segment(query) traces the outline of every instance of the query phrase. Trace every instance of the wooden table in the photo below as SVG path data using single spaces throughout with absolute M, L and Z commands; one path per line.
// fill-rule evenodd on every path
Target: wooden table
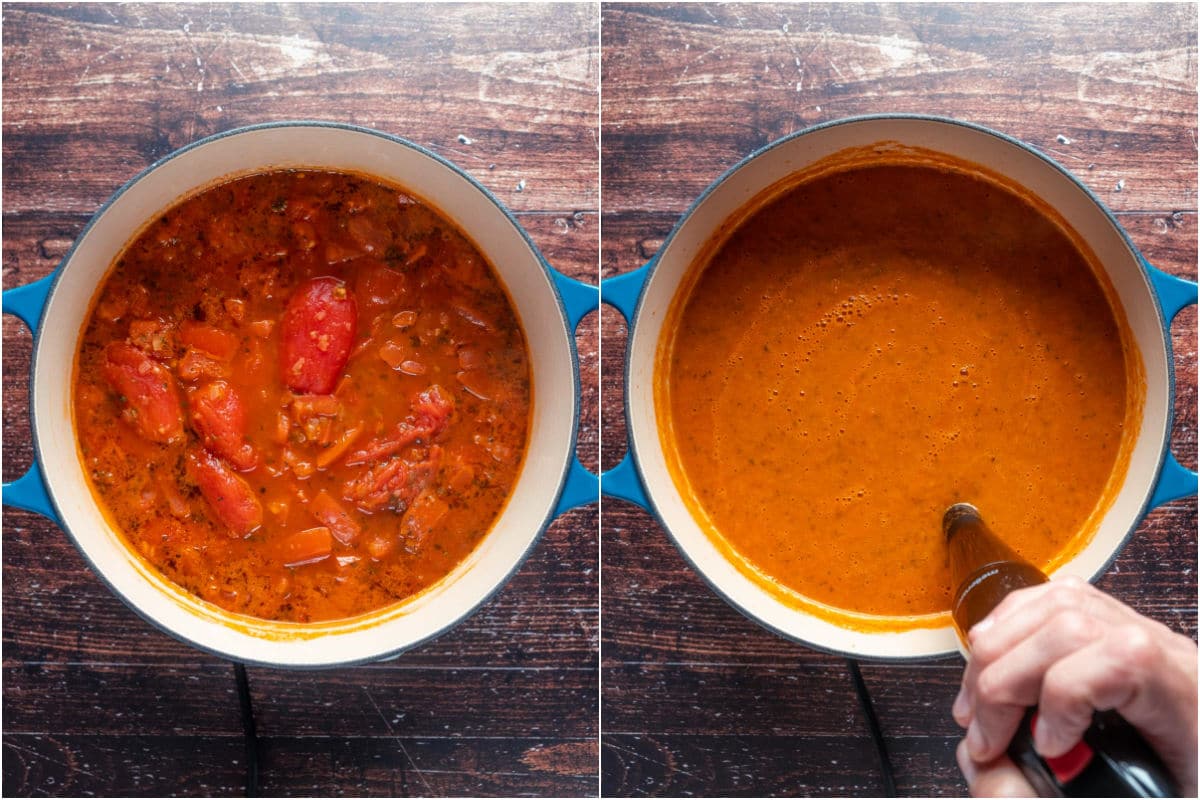
M 597 137 L 598 35 L 596 5 L 356 6 L 279 6 L 5 5 L 3 12 L 3 281 L 6 289 L 49 274 L 99 205 L 136 172 L 173 150 L 212 133 L 268 120 L 314 118 L 359 124 L 406 137 L 458 163 L 511 208 L 550 262 L 572 276 L 594 283 L 598 249 Z M 550 527 L 531 557 L 501 592 L 456 629 L 388 664 L 306 673 L 251 668 L 248 675 L 261 739 L 261 792 L 272 795 L 594 795 L 597 790 L 598 516 L 594 506 L 569 513 Z M 3 795 L 237 795 L 243 792 L 246 766 L 233 667 L 196 651 L 149 627 L 102 586 L 60 529 L 36 515 L 3 511 Z M 31 337 L 15 318 L 3 319 L 4 476 L 11 481 L 31 460 L 27 389 Z M 597 468 L 597 328 L 594 314 L 579 335 L 585 389 L 580 452 L 590 468 Z
M 903 112 L 948 115 L 988 126 L 1022 139 L 1067 166 L 1110 206 L 1149 261 L 1174 274 L 1196 278 L 1196 5 L 796 5 L 603 6 L 602 15 L 602 270 L 605 278 L 631 270 L 652 257 L 683 211 L 719 174 L 756 148 L 815 123 L 864 113 Z M 605 795 L 877 795 L 882 792 L 878 764 L 843 661 L 785 641 L 741 617 L 693 574 L 651 516 L 622 501 L 605 500 L 602 515 L 602 790 Z M 956 658 L 908 666 L 866 665 L 863 669 L 896 768 L 900 794 L 945 795 L 965 792 L 952 755 L 960 734 L 949 715 L 962 663 Z M 1196 634 L 1196 501 L 1173 503 L 1149 515 L 1100 586 L 1190 637 Z M 619 380 L 624 362 L 624 323 L 613 309 L 602 311 L 602 463 L 614 467 L 626 448 Z M 1177 389 L 1173 448 L 1186 465 L 1196 465 L 1196 311 L 1183 311 L 1173 327 Z
M 1196 277 L 1196 12 L 1194 6 L 610 6 L 594 6 L 6 6 L 4 10 L 4 286 L 19 285 L 49 273 L 103 199 L 152 160 L 207 134 L 257 121 L 312 117 L 367 125 L 411 138 L 465 167 L 511 207 L 553 265 L 580 279 L 619 274 L 651 258 L 684 208 L 721 172 L 758 146 L 814 123 L 860 113 L 895 111 L 946 114 L 989 125 L 1028 141 L 1068 166 L 1109 203 L 1150 261 L 1171 272 Z M 503 591 L 458 628 L 393 663 L 312 673 L 248 670 L 262 745 L 262 791 L 273 794 L 595 794 L 599 705 L 603 706 L 602 790 L 609 795 L 875 794 L 881 791 L 875 758 L 842 661 L 768 635 L 724 604 L 690 571 L 650 516 L 620 501 L 608 500 L 602 526 L 603 634 L 598 626 L 597 512 L 577 510 L 551 526 L 531 558 Z M 4 794 L 238 794 L 244 783 L 243 741 L 232 669 L 153 630 L 106 591 L 57 527 L 32 514 L 4 511 Z M 951 755 L 959 733 L 947 714 L 961 665 L 949 659 L 921 665 L 864 667 L 904 794 L 955 794 L 964 791 Z M 1176 502 L 1148 517 L 1101 586 L 1194 638 L 1196 634 L 1196 503 Z M 593 469 L 603 405 L 603 467 L 615 466 L 625 446 L 620 387 L 624 337 L 619 314 L 607 308 L 579 330 L 585 392 L 580 454 Z M 4 473 L 11 480 L 31 462 L 26 383 L 31 338 L 15 319 L 3 320 Z M 1192 307 L 1175 322 L 1177 394 L 1174 446 L 1187 466 L 1196 465 L 1196 312 Z M 598 241 L 596 99 L 603 29 L 603 246 Z M 603 390 L 598 392 L 597 331 L 603 334 Z

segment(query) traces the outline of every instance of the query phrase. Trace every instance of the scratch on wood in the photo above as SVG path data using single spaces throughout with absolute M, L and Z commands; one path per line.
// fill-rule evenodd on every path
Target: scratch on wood
M 665 768 L 669 772 L 674 771 L 687 776 L 695 778 L 697 776 L 665 761 L 660 761 L 652 758 L 632 749 L 614 744 L 610 741 L 605 743 L 609 748 L 627 753 L 641 760 L 651 764 Z
M 367 687 L 362 687 L 363 692 L 383 723 L 389 734 L 424 785 L 427 791 L 433 792 L 420 768 L 417 766 L 405 747 L 402 740 L 395 732 L 392 726 L 377 704 Z
M 5 742 L 5 746 L 10 748 L 64 768 L 68 774 L 75 771 L 93 778 L 97 777 L 95 774 L 66 762 L 57 760 L 29 748 L 22 747 L 15 744 L 10 741 Z

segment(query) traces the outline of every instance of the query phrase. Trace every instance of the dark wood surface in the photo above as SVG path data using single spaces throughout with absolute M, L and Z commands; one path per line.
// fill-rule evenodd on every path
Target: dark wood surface
M 208 134 L 264 120 L 318 118 L 361 124 L 408 138 L 458 163 L 511 208 L 550 262 L 571 276 L 595 283 L 598 248 L 598 7 L 594 5 L 193 5 L 12 5 L 3 8 L 3 282 L 6 289 L 50 273 L 97 207 L 128 179 L 159 157 Z M 251 668 L 248 672 L 261 740 L 261 792 L 272 795 L 595 795 L 598 789 L 598 512 L 594 506 L 569 513 L 548 528 L 529 560 L 498 595 L 454 630 L 388 664 L 306 673 Z M 3 795 L 237 795 L 243 793 L 246 764 L 233 668 L 153 630 L 105 589 L 58 527 L 35 515 L 6 509 L 3 516 Z M 31 338 L 15 318 L 3 319 L 4 480 L 17 477 L 32 459 L 26 390 Z M 579 452 L 590 468 L 598 466 L 598 325 L 594 314 L 578 332 L 585 393 Z
M 815 123 L 863 113 L 906 112 L 948 115 L 992 127 L 1022 139 L 1066 165 L 1110 206 L 1148 259 L 1170 273 L 1196 278 L 1196 5 L 1180 5 L 623 5 L 602 9 L 602 271 L 605 278 L 634 269 L 653 256 L 683 211 L 719 174 L 758 147 Z M 687 566 L 650 515 L 622 501 L 605 499 L 602 514 L 602 792 L 606 795 L 881 795 L 878 764 L 843 661 L 785 641 L 750 622 L 714 595 Z M 863 665 L 903 795 L 954 795 L 966 792 L 952 756 L 960 734 L 949 714 L 962 664 L 955 658 L 913 665 Z M 1142 611 L 1191 636 L 1196 635 L 1196 502 L 1194 498 L 1163 507 L 1149 516 L 1100 585 Z M 624 357 L 624 321 L 607 307 L 602 312 L 602 463 L 614 467 L 625 450 L 620 381 Z M 1177 388 L 1173 448 L 1186 465 L 1196 465 L 1196 315 L 1194 307 L 1182 313 L 1173 327 Z
M 147 163 L 203 135 L 257 121 L 311 117 L 366 124 L 420 142 L 466 168 L 514 211 L 550 261 L 569 275 L 592 281 L 598 248 L 606 277 L 632 269 L 653 255 L 690 201 L 726 168 L 763 143 L 818 122 L 859 113 L 902 111 L 946 114 L 989 125 L 1028 141 L 1072 169 L 1113 208 L 1147 258 L 1168 272 L 1196 277 L 1196 6 L 610 6 L 596 26 L 597 6 L 19 6 L 4 7 L 3 279 L 6 289 L 49 273 L 99 204 Z M 603 634 L 597 618 L 597 510 L 576 510 L 551 526 L 528 562 L 501 593 L 456 629 L 388 664 L 312 673 L 249 669 L 262 745 L 262 790 L 268 794 L 585 795 L 597 792 L 597 702 L 602 707 L 602 789 L 609 795 L 873 795 L 883 791 L 874 754 L 842 660 L 783 641 L 739 616 L 693 575 L 649 515 L 610 499 L 603 512 Z M 232 668 L 150 628 L 102 587 L 58 528 L 33 515 L 5 509 L 3 536 L 4 795 L 239 794 L 245 763 Z M 961 664 L 948 659 L 927 664 L 863 666 L 904 794 L 945 795 L 964 791 L 951 755 L 959 734 L 948 713 Z M 1167 505 L 1147 518 L 1102 585 L 1139 609 L 1196 636 L 1196 502 Z M 625 326 L 606 308 L 579 329 L 585 400 L 579 453 L 594 469 L 603 407 L 603 467 L 615 466 L 625 446 L 620 389 Z M 31 338 L 18 321 L 3 320 L 4 476 L 9 481 L 31 461 L 26 385 Z M 1175 322 L 1177 393 L 1174 447 L 1186 465 L 1196 465 L 1196 312 L 1188 308 Z M 603 60 L 603 218 L 598 217 L 596 83 Z M 597 331 L 603 335 L 603 389 L 598 392 Z

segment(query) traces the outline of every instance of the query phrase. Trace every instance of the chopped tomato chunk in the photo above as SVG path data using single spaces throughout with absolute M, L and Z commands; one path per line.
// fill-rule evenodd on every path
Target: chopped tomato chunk
M 419 424 L 427 425 L 439 432 L 445 427 L 454 408 L 453 397 L 439 385 L 435 384 L 417 395 L 412 404 L 412 411 Z
M 218 520 L 227 527 L 230 535 L 236 537 L 245 536 L 261 526 L 263 519 L 263 512 L 260 502 L 247 482 L 224 463 L 220 458 L 201 448 L 192 448 L 187 455 L 187 465 L 190 476 L 200 488 L 200 492 L 212 508 Z
M 192 423 L 203 444 L 216 454 L 225 459 L 238 470 L 245 471 L 252 469 L 257 465 L 257 456 L 254 449 L 246 440 L 246 413 L 240 398 L 232 386 L 224 380 L 214 380 L 189 393 Z
M 151 355 L 163 360 L 173 357 L 175 352 L 175 338 L 173 325 L 169 321 L 154 319 L 156 320 L 132 320 L 129 327 L 130 333 L 129 339 L 132 344 Z
M 143 436 L 152 442 L 171 443 L 182 441 L 184 437 L 182 409 L 176 382 L 167 369 L 140 350 L 123 342 L 113 342 L 106 348 L 106 362 L 103 370 L 105 379 L 124 405 L 123 416 L 136 427 Z
M 179 377 L 184 381 L 193 382 L 202 378 L 227 378 L 230 374 L 229 368 L 198 349 L 188 347 L 178 363 L 177 370 Z
M 327 394 L 315 394 L 313 395 L 298 395 L 293 397 L 291 402 L 292 410 L 297 419 L 304 420 L 314 416 L 325 416 L 330 417 L 335 416 L 342 410 L 342 405 L 336 396 Z
M 364 448 L 351 454 L 345 462 L 349 465 L 363 464 L 391 456 L 410 444 L 431 441 L 446 428 L 454 406 L 452 397 L 436 384 L 416 395 L 411 405 L 411 413 L 394 428 L 392 432 L 368 442 Z
M 419 550 L 428 536 L 449 510 L 449 506 L 433 491 L 427 489 L 418 496 L 406 513 L 402 522 L 402 529 L 406 535 L 407 548 L 414 552 Z
M 381 464 L 371 467 L 358 477 L 347 482 L 345 486 L 344 497 L 365 510 L 372 511 L 387 507 L 401 507 L 408 487 L 408 467 L 402 459 L 395 457 Z
M 355 300 L 343 282 L 333 278 L 324 277 L 311 280 L 301 285 L 290 299 L 281 322 L 281 352 L 284 383 L 293 391 L 300 393 L 325 394 L 332 392 L 348 360 L 356 332 L 357 314 Z
M 332 553 L 332 537 L 329 527 L 319 526 L 290 534 L 278 542 L 277 547 L 278 559 L 288 568 L 323 560 Z

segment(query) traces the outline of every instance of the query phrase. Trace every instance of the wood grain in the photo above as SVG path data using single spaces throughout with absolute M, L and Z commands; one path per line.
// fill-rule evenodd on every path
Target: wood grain
M 598 249 L 598 6 L 594 5 L 55 5 L 13 4 L 3 8 L 3 282 L 6 289 L 50 274 L 101 202 L 151 162 L 205 135 L 256 122 L 309 117 L 355 123 L 409 138 L 461 166 L 513 210 L 549 262 L 568 275 L 594 284 Z M 598 513 L 593 507 L 572 511 L 552 524 L 529 559 L 497 595 L 457 628 L 390 663 L 304 674 L 252 668 L 248 671 L 263 745 L 261 788 L 271 795 L 595 795 L 597 790 Z M 41 517 L 6 508 L 3 518 L 4 795 L 232 795 L 241 794 L 247 766 L 231 665 L 172 640 L 126 608 L 92 573 L 63 532 Z M 23 473 L 33 457 L 26 388 L 32 337 L 13 317 L 3 319 L 4 479 Z M 585 465 L 598 466 L 598 319 L 592 314 L 577 335 L 584 384 L 579 453 Z
M 719 175 L 758 147 L 815 123 L 866 113 L 907 112 L 947 115 L 983 124 L 1020 138 L 1066 166 L 1112 208 L 1138 248 L 1156 267 L 1196 279 L 1196 9 L 1194 5 L 1085 6 L 1045 5 L 612 5 L 602 7 L 603 53 L 601 271 L 605 277 L 628 272 L 653 257 L 687 206 Z M 737 613 L 696 577 L 650 514 L 622 501 L 605 499 L 602 516 L 602 791 L 607 796 L 880 795 L 879 768 L 842 661 L 784 640 Z M 880 719 L 901 795 L 940 796 L 966 792 L 952 755 L 960 734 L 949 715 L 962 667 L 955 657 L 918 664 L 864 664 L 862 670 Z M 1148 515 L 1099 585 L 1141 611 L 1196 638 L 1196 502 L 1193 498 L 1169 504 Z M 618 464 L 627 438 L 619 380 L 624 368 L 625 323 L 613 308 L 602 309 L 602 466 Z M 1173 451 L 1196 468 L 1196 310 L 1182 311 L 1172 327 L 1176 385 Z

